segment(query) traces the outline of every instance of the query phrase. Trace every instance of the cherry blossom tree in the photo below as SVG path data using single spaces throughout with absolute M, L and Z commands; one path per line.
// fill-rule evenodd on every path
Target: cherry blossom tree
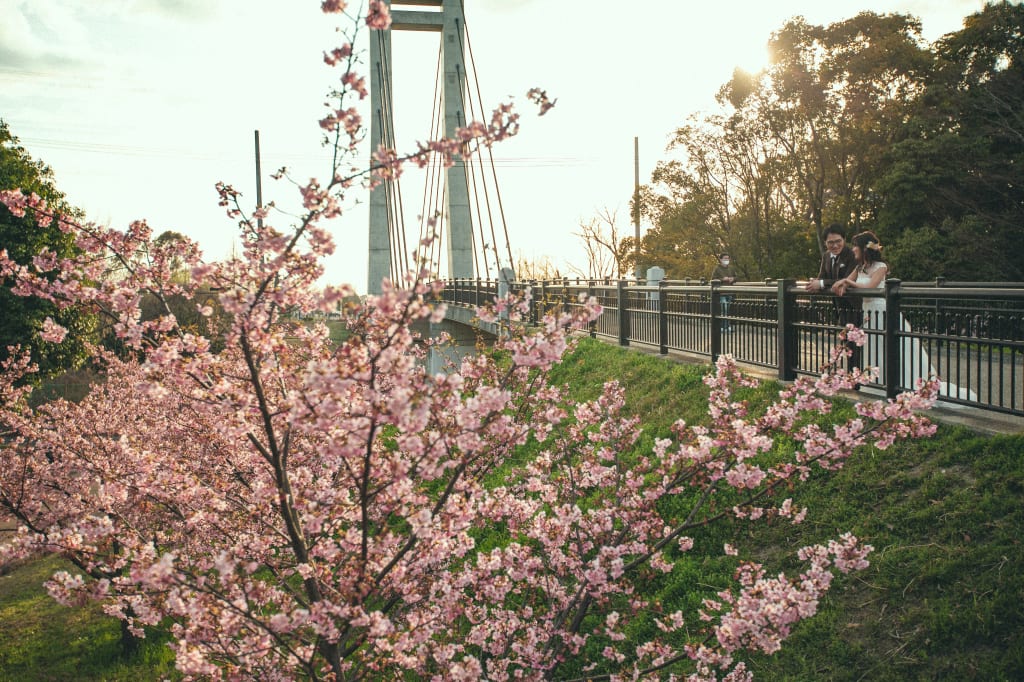
M 335 247 L 325 222 L 340 215 L 346 191 L 394 176 L 429 153 L 458 154 L 468 145 L 493 143 L 515 133 L 519 115 L 503 104 L 488 122 L 470 124 L 453 139 L 422 143 L 411 155 L 381 148 L 371 174 L 347 168 L 362 134 L 357 112 L 348 102 L 366 92 L 350 41 L 324 54 L 326 62 L 346 68 L 331 112 L 321 123 L 335 152 L 329 178 L 300 186 L 306 213 L 293 227 L 278 230 L 268 207 L 245 213 L 236 190 L 219 184 L 222 205 L 241 226 L 245 251 L 227 262 L 207 262 L 188 240 L 155 240 L 144 222 L 122 232 L 54 216 L 43 201 L 15 191 L 0 196 L 7 208 L 72 233 L 82 253 L 65 259 L 44 251 L 30 266 L 18 265 L 0 251 L 0 274 L 16 280 L 15 293 L 90 308 L 111 322 L 128 353 L 92 352 L 103 378 L 81 402 L 55 401 L 31 410 L 21 378 L 34 368 L 16 348 L 0 370 L 0 505 L 18 520 L 18 530 L 2 544 L 0 558 L 60 552 L 81 570 L 55 574 L 47 587 L 63 603 L 97 599 L 137 637 L 149 626 L 169 623 L 177 666 L 188 678 L 353 680 L 410 677 L 437 679 L 616 679 L 673 674 L 697 680 L 748 679 L 742 651 L 776 651 L 795 623 L 812 615 L 835 574 L 863 568 L 871 548 L 849 534 L 798 552 L 808 566 L 799 576 L 772 575 L 728 545 L 722 552 L 736 565 L 734 585 L 708 596 L 694 617 L 646 599 L 642 584 L 653 572 L 671 573 L 702 528 L 729 517 L 755 524 L 774 518 L 799 524 L 807 512 L 785 497 L 791 487 L 810 483 L 812 468 L 838 469 L 857 447 L 930 434 L 934 427 L 917 413 L 934 400 L 934 383 L 890 402 L 860 403 L 855 417 L 828 430 L 817 425 L 834 394 L 865 379 L 836 370 L 792 383 L 767 410 L 753 410 L 740 394 L 756 384 L 724 356 L 707 379 L 709 412 L 707 425 L 675 424 L 674 435 L 639 451 L 640 422 L 623 412 L 624 389 L 611 381 L 597 400 L 576 403 L 547 374 L 600 309 L 594 300 L 528 327 L 530 297 L 499 300 L 477 312 L 483 320 L 507 322 L 507 335 L 444 374 L 431 374 L 422 360 L 425 345 L 445 341 L 417 339 L 413 323 L 443 317 L 439 283 L 424 269 L 356 304 L 349 287 L 320 288 L 321 259 Z M 171 311 L 143 320 L 142 295 L 191 300 L 210 323 L 208 330 L 182 329 Z M 324 326 L 295 323 L 282 311 L 333 312 L 342 300 L 349 338 L 333 345 Z M 360 26 L 387 30 L 388 4 L 372 1 Z M 226 320 L 214 321 L 199 292 L 217 291 Z M 38 330 L 44 342 L 58 342 L 66 331 L 51 319 Z M 627 629 L 639 620 L 654 623 L 653 636 L 631 641 Z M 552 102 L 536 88 L 529 95 L 544 113 Z M 324 0 L 325 13 L 345 12 L 344 1 Z M 113 259 L 119 277 L 104 276 Z

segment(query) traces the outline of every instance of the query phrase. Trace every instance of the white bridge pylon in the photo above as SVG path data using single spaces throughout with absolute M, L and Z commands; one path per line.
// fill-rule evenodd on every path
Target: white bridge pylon
M 370 39 L 371 101 L 371 154 L 383 143 L 394 144 L 394 123 L 390 100 L 392 89 L 391 32 L 404 30 L 438 32 L 441 40 L 441 66 L 443 70 L 440 85 L 443 104 L 443 135 L 453 137 L 457 128 L 466 124 L 463 99 L 466 81 L 463 0 L 396 0 L 391 3 L 392 31 L 380 31 Z M 449 278 L 474 278 L 473 228 L 465 159 L 460 156 L 445 170 L 442 213 L 443 222 L 448 228 L 446 238 Z M 389 225 L 389 210 L 393 203 L 392 193 L 398 191 L 393 182 L 382 182 L 370 193 L 369 235 L 368 293 L 380 293 L 383 279 L 401 275 L 403 258 L 395 251 L 405 248 Z M 431 10 L 411 10 L 395 9 L 401 5 L 413 5 L 436 8 Z

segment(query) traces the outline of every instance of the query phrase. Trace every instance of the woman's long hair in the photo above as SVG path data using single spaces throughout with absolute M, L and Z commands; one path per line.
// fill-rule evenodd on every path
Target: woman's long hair
M 851 241 L 853 245 L 858 247 L 862 264 L 866 268 L 874 263 L 882 260 L 882 247 L 876 235 L 870 231 L 865 231 L 854 235 Z

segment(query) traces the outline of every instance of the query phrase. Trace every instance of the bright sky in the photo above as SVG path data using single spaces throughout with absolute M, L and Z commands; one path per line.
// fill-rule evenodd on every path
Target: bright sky
M 157 233 L 171 228 L 197 239 L 212 260 L 228 255 L 237 228 L 216 204 L 215 181 L 231 183 L 255 205 L 254 130 L 260 131 L 264 200 L 293 206 L 294 188 L 268 175 L 286 165 L 300 181 L 329 174 L 329 156 L 319 145 L 324 98 L 338 72 L 323 65 L 322 52 L 338 45 L 337 20 L 319 12 L 319 0 L 257 3 L 243 0 L 0 0 L 0 114 L 32 155 L 53 167 L 59 188 L 94 221 L 120 226 L 144 217 Z M 546 257 L 559 267 L 584 261 L 578 226 L 606 209 L 617 214 L 621 235 L 633 234 L 628 205 L 634 188 L 634 136 L 639 138 L 641 182 L 647 182 L 674 129 L 690 114 L 714 111 L 714 94 L 738 65 L 754 70 L 764 63 L 766 39 L 789 18 L 800 14 L 812 23 L 826 24 L 864 11 L 908 13 L 921 18 L 926 40 L 960 29 L 964 17 L 983 8 L 984 0 L 704 0 L 651 0 L 641 3 L 606 0 L 465 0 L 466 24 L 487 109 L 513 96 L 524 115 L 520 136 L 495 148 L 501 195 L 514 255 L 534 260 Z M 393 35 L 398 146 L 427 137 L 437 49 L 437 35 L 404 32 Z M 366 287 L 367 212 L 357 205 L 331 225 L 339 248 L 328 264 L 329 280 Z M 557 99 L 557 107 L 540 119 L 523 95 L 537 85 Z M 424 191 L 406 184 L 404 201 L 414 222 Z

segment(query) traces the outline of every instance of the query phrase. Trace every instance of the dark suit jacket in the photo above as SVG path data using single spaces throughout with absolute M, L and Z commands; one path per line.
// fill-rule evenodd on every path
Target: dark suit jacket
M 847 246 L 839 253 L 834 270 L 831 265 L 831 253 L 827 252 L 822 256 L 821 265 L 817 279 L 823 280 L 824 290 L 828 291 L 834 282 L 848 277 L 856 268 L 856 259 L 851 249 Z M 833 301 L 840 325 L 853 324 L 859 327 L 863 325 L 860 300 L 845 296 L 834 296 Z M 852 362 L 859 366 L 861 349 L 854 347 Z
M 851 249 L 847 245 L 839 254 L 837 258 L 835 270 L 833 271 L 831 267 L 831 253 L 826 251 L 822 258 L 819 273 L 815 279 L 823 280 L 824 288 L 827 290 L 838 280 L 844 279 L 850 275 L 856 267 L 856 259 Z

